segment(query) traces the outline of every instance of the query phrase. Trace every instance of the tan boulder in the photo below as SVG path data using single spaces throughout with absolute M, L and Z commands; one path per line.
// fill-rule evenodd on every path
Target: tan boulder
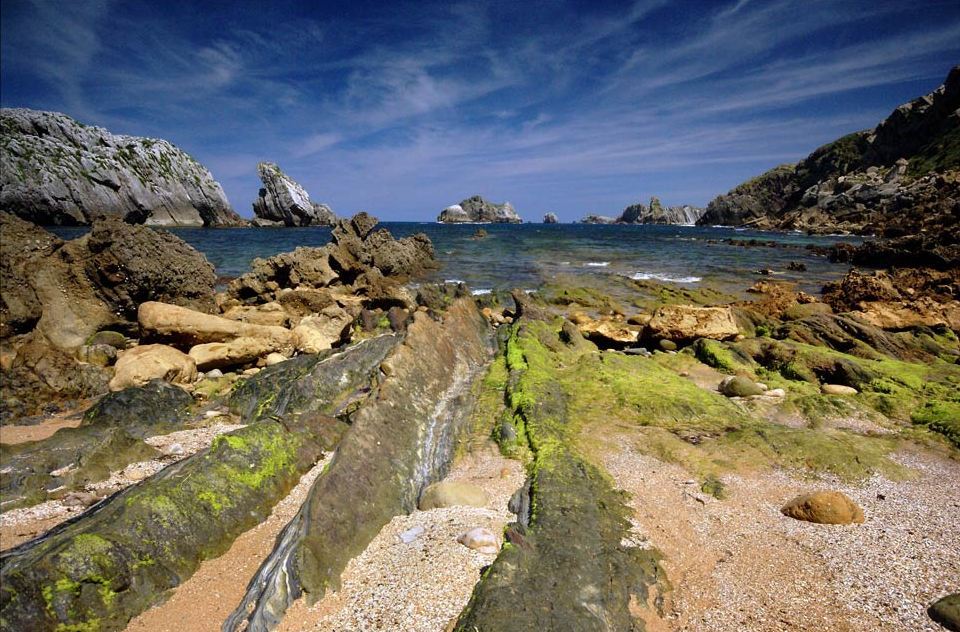
M 457 538 L 458 542 L 469 548 L 477 551 L 481 553 L 495 555 L 499 550 L 499 545 L 496 535 L 489 529 L 482 527 L 476 527 L 466 532 Z
M 432 484 L 425 488 L 418 504 L 420 510 L 426 510 L 458 506 L 485 507 L 489 501 L 489 497 L 485 491 L 477 485 L 460 481 L 445 481 Z
M 115 391 L 134 386 L 141 386 L 156 378 L 175 383 L 192 383 L 197 375 L 197 368 L 194 360 L 188 355 L 172 347 L 156 344 L 135 347 L 120 354 L 115 367 L 115 374 L 109 385 L 110 389 Z
M 859 310 L 851 312 L 857 319 L 882 329 L 901 330 L 921 326 L 931 327 L 946 325 L 956 331 L 960 331 L 960 301 L 951 301 L 939 302 L 925 297 L 918 300 L 909 302 L 896 301 L 886 302 L 863 302 L 859 304 Z
M 843 493 L 834 491 L 821 491 L 798 496 L 787 503 L 780 511 L 785 515 L 799 520 L 823 524 L 847 524 L 864 522 L 864 514 L 861 508 Z
M 675 341 L 684 341 L 699 338 L 708 338 L 718 340 L 734 339 L 739 333 L 734 317 L 732 309 L 728 307 L 699 307 L 680 305 L 659 307 L 648 323 L 648 335 L 652 338 L 663 338 Z
M 821 387 L 821 393 L 827 395 L 855 395 L 859 392 L 857 389 L 849 386 L 837 384 L 823 384 Z
M 190 349 L 189 355 L 195 362 L 198 369 L 202 371 L 240 366 L 255 361 L 259 358 L 275 352 L 280 348 L 276 341 L 262 338 L 241 337 L 227 342 L 218 342 L 196 345 Z
M 283 327 L 252 324 L 195 311 L 184 307 L 156 302 L 147 302 L 140 305 L 138 313 L 139 324 L 145 337 L 191 346 L 216 342 L 225 342 L 239 338 L 256 338 L 268 341 L 277 349 L 284 347 L 293 347 L 293 334 Z
M 341 339 L 345 329 L 349 327 L 354 318 L 345 310 L 335 305 L 331 305 L 323 310 L 321 314 L 302 318 L 299 323 L 293 330 L 293 342 L 296 349 L 303 353 L 316 353 L 329 349 Z
M 288 324 L 289 316 L 279 302 L 271 302 L 263 305 L 253 306 L 237 306 L 229 308 L 223 313 L 223 317 L 232 320 L 259 325 L 284 327 Z
M 631 346 L 636 344 L 642 331 L 642 326 L 625 323 L 621 321 L 615 321 L 603 319 L 596 320 L 587 318 L 581 316 L 577 324 L 580 332 L 584 337 L 601 346 L 614 346 L 618 347 Z

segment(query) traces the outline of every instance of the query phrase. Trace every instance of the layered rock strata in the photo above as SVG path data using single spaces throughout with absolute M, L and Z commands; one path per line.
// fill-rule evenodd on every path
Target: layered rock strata
M 258 166 L 258 173 L 263 185 L 253 205 L 255 216 L 253 223 L 257 226 L 332 226 L 337 220 L 336 216 L 329 206 L 311 202 L 310 197 L 304 188 L 281 170 L 275 163 L 261 162 Z

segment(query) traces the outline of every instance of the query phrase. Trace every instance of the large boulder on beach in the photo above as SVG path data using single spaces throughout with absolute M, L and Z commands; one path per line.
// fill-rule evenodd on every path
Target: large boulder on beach
M 114 377 L 110 382 L 110 389 L 116 391 L 135 386 L 143 386 L 155 378 L 174 383 L 191 383 L 196 379 L 197 373 L 196 363 L 190 356 L 174 348 L 164 345 L 154 344 L 135 347 L 121 354 L 116 364 Z
M 161 300 L 207 311 L 214 309 L 214 287 L 216 278 L 213 267 L 204 256 L 177 237 L 167 232 L 128 224 L 114 217 L 96 221 L 88 233 L 66 243 L 5 213 L 0 213 L 0 227 L 4 231 L 3 272 L 3 335 L 24 333 L 35 326 L 50 344 L 63 349 L 77 349 L 99 330 L 111 329 L 129 333 L 134 331 L 139 303 L 148 300 Z
M 117 217 L 129 222 L 155 225 L 206 226 L 244 225 L 244 221 L 232 209 L 221 186 L 206 168 L 185 152 L 164 140 L 112 134 L 103 128 L 85 125 L 62 113 L 3 108 L 0 116 L 0 207 L 25 219 L 44 225 L 87 225 L 102 217 Z
M 240 337 L 228 342 L 217 342 L 201 344 L 192 347 L 188 354 L 194 361 L 198 370 L 203 371 L 236 367 L 250 363 L 286 348 L 289 350 L 289 345 L 279 344 L 275 339 L 246 337 Z
M 255 338 L 270 342 L 274 350 L 292 346 L 292 333 L 284 327 L 260 325 L 233 320 L 188 309 L 180 306 L 157 302 L 142 303 L 139 309 L 139 323 L 144 339 L 188 346 L 192 346 L 200 344 L 229 342 L 238 338 Z
M 463 223 L 478 222 L 501 223 L 519 223 L 523 221 L 510 203 L 497 204 L 486 200 L 479 195 L 475 195 L 462 201 L 458 204 L 447 207 L 440 214 L 437 221 L 443 223 Z
M 839 524 L 864 523 L 864 514 L 861 508 L 842 492 L 832 491 L 820 491 L 798 496 L 790 501 L 780 509 L 784 515 L 798 520 L 822 524 Z
M 653 338 L 667 339 L 675 341 L 689 341 L 698 338 L 708 338 L 718 340 L 727 340 L 735 338 L 739 333 L 732 309 L 728 307 L 699 307 L 683 305 L 668 305 L 658 309 L 648 323 L 646 334 Z
M 256 217 L 253 222 L 256 226 L 285 226 L 289 227 L 318 225 L 331 226 L 336 222 L 336 216 L 329 206 L 312 202 L 309 195 L 303 187 L 282 171 L 276 163 L 262 162 L 258 164 L 258 173 L 262 183 L 257 199 L 253 202 L 253 209 Z

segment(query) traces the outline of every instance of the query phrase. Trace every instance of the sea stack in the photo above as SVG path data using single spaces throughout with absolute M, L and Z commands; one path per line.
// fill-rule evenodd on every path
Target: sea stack
M 303 187 L 282 171 L 277 164 L 269 162 L 259 162 L 258 173 L 263 185 L 253 205 L 255 216 L 253 222 L 255 226 L 285 227 L 318 226 L 331 226 L 335 224 L 337 217 L 329 206 L 311 202 L 309 195 Z
M 96 219 L 118 217 L 129 223 L 165 226 L 235 226 L 246 224 L 232 209 L 221 186 L 206 168 L 189 155 L 165 140 L 112 134 L 103 128 L 85 125 L 62 113 L 5 107 L 0 113 L 0 207 L 24 219 L 43 225 L 89 225 Z
M 559 223 L 558 218 L 556 214 L 551 212 L 549 212 L 544 215 L 543 222 L 545 224 L 555 224 Z
M 651 197 L 649 206 L 639 203 L 627 206 L 618 218 L 616 223 L 635 224 L 689 225 L 694 225 L 706 210 L 688 205 L 664 207 L 658 197 Z
M 476 195 L 444 209 L 440 214 L 437 221 L 443 223 L 522 223 L 522 219 L 510 203 L 496 204 L 488 201 L 480 196 Z

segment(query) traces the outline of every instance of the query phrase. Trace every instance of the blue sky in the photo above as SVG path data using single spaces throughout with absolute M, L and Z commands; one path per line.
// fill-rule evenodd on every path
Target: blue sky
M 257 161 L 276 161 L 308 190 L 315 201 L 328 203 L 341 215 L 365 209 L 389 220 L 430 220 L 445 206 L 473 194 L 512 202 L 524 218 L 537 221 L 549 210 L 568 222 L 589 213 L 615 214 L 627 204 L 657 195 L 667 204 L 699 204 L 778 163 L 797 160 L 819 145 L 850 131 L 873 126 L 897 105 L 937 87 L 960 58 L 960 4 L 954 0 L 924 2 L 787 0 L 584 2 L 315 2 L 273 1 L 2 0 L 1 104 L 55 110 L 115 132 L 169 139 L 204 163 L 223 185 L 234 208 L 248 218 L 258 186 Z

